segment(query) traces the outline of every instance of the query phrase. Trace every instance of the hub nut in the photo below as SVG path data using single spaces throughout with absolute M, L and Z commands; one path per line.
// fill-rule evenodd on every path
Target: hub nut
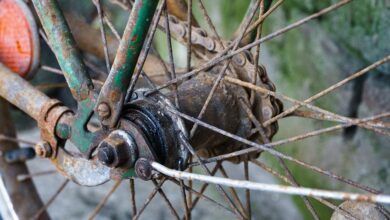
M 106 138 L 100 143 L 97 151 L 97 155 L 100 162 L 107 166 L 112 167 L 117 167 L 128 168 L 133 167 L 136 160 L 138 156 L 138 152 L 136 144 L 133 138 L 126 132 L 122 130 L 114 131 Z

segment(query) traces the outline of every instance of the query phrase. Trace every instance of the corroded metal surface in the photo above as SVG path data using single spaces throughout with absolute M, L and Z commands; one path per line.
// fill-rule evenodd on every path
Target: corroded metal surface
M 74 182 L 81 185 L 86 186 L 94 186 L 102 184 L 110 180 L 110 168 L 102 164 L 96 159 L 87 159 L 83 158 L 79 155 L 73 155 L 65 151 L 64 149 L 60 148 L 55 159 L 52 160 L 57 169 L 61 172 L 61 174 L 70 179 Z
M 103 124 L 112 128 L 116 125 L 122 108 L 128 87 L 141 50 L 158 2 L 154 0 L 137 0 L 134 5 L 120 44 L 112 67 L 110 73 L 101 90 L 98 100 L 98 104 L 107 103 L 112 113 L 108 118 L 99 118 Z
M 18 75 L 12 72 L 0 63 L 0 96 L 6 98 L 11 103 L 19 108 L 36 120 L 41 131 L 41 138 L 50 144 L 53 149 L 53 156 L 55 156 L 58 143 L 58 138 L 56 135 L 57 123 L 63 115 L 71 117 L 66 113 L 70 113 L 70 110 L 62 105 L 58 100 L 51 99 L 43 93 L 33 87 L 33 86 Z
M 56 156 L 57 150 L 59 143 L 64 142 L 59 139 L 57 135 L 57 128 L 59 120 L 64 116 L 67 117 L 73 117 L 70 109 L 64 106 L 63 106 L 61 102 L 57 100 L 52 99 L 43 105 L 41 110 L 39 119 L 37 120 L 39 128 L 41 132 L 41 139 L 49 144 L 51 148 L 50 155 L 45 154 L 46 157 L 50 157 L 55 158 Z M 61 127 L 58 130 L 62 130 L 65 128 Z M 68 125 L 62 125 L 65 126 L 70 126 Z M 66 138 L 61 138 L 64 139 Z
M 242 99 L 249 103 L 250 90 L 244 88 L 240 86 L 231 86 L 229 83 L 221 82 L 221 89 L 218 89 L 203 119 L 209 123 L 242 136 L 249 137 L 256 140 L 256 135 L 251 136 L 251 123 L 237 100 Z M 181 109 L 185 113 L 195 117 L 199 112 L 206 99 L 208 93 L 211 89 L 216 76 L 219 72 L 220 66 L 216 66 L 206 71 L 199 73 L 194 77 L 179 84 L 178 91 Z M 228 73 L 228 76 L 240 79 L 246 82 L 251 82 L 253 73 L 257 70 L 258 76 L 255 84 L 269 90 L 274 91 L 275 87 L 268 77 L 267 71 L 262 65 L 255 67 L 252 55 L 247 51 L 234 56 L 232 62 L 234 73 Z M 200 127 L 191 143 L 199 150 L 202 156 L 209 157 L 236 150 L 240 150 L 243 146 L 235 143 L 228 142 L 226 137 L 209 131 Z M 223 50 L 223 48 L 214 37 L 208 36 L 206 32 L 199 28 L 194 27 L 192 31 L 192 45 L 194 49 L 196 63 L 200 64 L 205 62 L 204 57 L 211 58 Z M 254 101 L 252 106 L 254 114 L 259 121 L 266 121 L 281 112 L 283 107 L 279 100 L 267 95 L 263 95 L 255 93 Z M 164 65 L 160 65 L 154 55 L 150 54 L 143 69 L 157 84 L 163 84 L 167 79 L 164 75 Z M 169 18 L 170 24 L 171 36 L 185 45 L 187 27 L 185 23 L 170 14 Z M 278 128 L 277 123 L 264 127 L 268 137 L 272 137 L 276 132 Z M 159 23 L 160 29 L 165 30 L 165 18 L 161 17 Z M 223 45 L 227 47 L 230 43 L 224 40 Z M 171 100 L 174 99 L 173 95 L 168 95 Z M 192 124 L 187 123 L 188 130 Z M 184 72 L 180 68 L 176 72 Z M 140 85 L 144 84 L 140 78 Z M 96 55 L 101 56 L 102 51 Z
M 36 90 L 33 86 L 18 75 L 12 72 L 6 67 L 0 63 L 0 96 L 5 98 L 11 103 L 16 106 L 36 120 L 39 120 L 41 110 L 45 104 L 51 100 L 47 96 L 38 90 Z
M 233 86 L 221 81 L 221 89 L 217 89 L 212 101 L 206 111 L 204 120 L 209 123 L 242 136 L 249 137 L 254 140 L 258 137 L 250 132 L 251 124 L 246 115 L 238 100 L 243 99 L 246 103 L 250 103 L 250 90 L 244 88 L 240 86 Z M 193 116 L 197 115 L 205 101 L 208 93 L 211 89 L 214 81 L 221 67 L 217 65 L 209 70 L 199 73 L 194 77 L 178 84 L 178 88 L 181 110 L 185 113 Z M 275 87 L 268 77 L 267 70 L 261 65 L 255 68 L 253 58 L 250 52 L 246 51 L 234 56 L 232 60 L 232 70 L 228 72 L 228 76 L 236 78 L 246 82 L 252 82 L 253 75 L 256 69 L 258 75 L 255 84 L 271 91 L 275 91 Z M 191 142 L 200 152 L 202 156 L 209 157 L 241 149 L 243 146 L 236 143 L 228 142 L 226 137 L 209 131 L 203 128 L 199 128 Z M 215 38 L 208 36 L 206 32 L 199 28 L 193 27 L 192 32 L 192 45 L 197 65 L 201 64 L 205 62 L 204 58 L 211 58 L 223 50 L 223 46 L 227 47 L 230 43 L 224 40 L 222 46 Z M 266 121 L 281 112 L 283 107 L 279 100 L 267 95 L 262 95 L 256 92 L 252 104 L 253 113 L 260 122 Z M 164 64 L 158 64 L 159 59 L 150 53 L 143 69 L 156 83 L 162 84 L 166 81 Z M 171 36 L 183 44 L 188 40 L 186 38 L 187 24 L 171 15 L 169 16 Z M 277 123 L 273 123 L 264 128 L 268 137 L 272 137 L 278 129 Z M 159 28 L 165 30 L 165 17 L 161 17 L 159 23 Z M 173 95 L 168 95 L 171 100 L 174 99 Z M 101 58 L 102 50 L 97 55 Z M 192 124 L 187 123 L 188 130 Z M 178 68 L 176 72 L 184 72 Z M 140 85 L 144 84 L 140 78 Z
M 241 136 L 255 140 L 259 139 L 258 135 L 250 135 L 251 124 L 238 100 L 241 99 L 247 103 L 251 103 L 253 112 L 257 119 L 261 122 L 268 120 L 282 111 L 283 107 L 281 102 L 273 97 L 256 93 L 252 103 L 250 100 L 251 91 L 239 86 L 232 86 L 222 82 L 216 91 L 204 115 L 202 120 L 208 123 Z M 178 92 L 181 106 L 184 113 L 193 116 L 197 116 L 206 100 L 207 96 L 211 90 L 214 82 L 223 65 L 217 64 L 206 71 L 202 71 L 193 77 L 178 84 Z M 267 72 L 263 65 L 256 66 L 252 54 L 248 51 L 244 51 L 232 57 L 232 64 L 228 70 L 227 75 L 244 81 L 253 83 L 268 90 L 275 91 L 275 87 L 268 77 Z M 245 145 L 229 141 L 222 135 L 216 134 L 206 129 L 199 128 L 195 135 L 191 140 L 193 144 L 202 156 L 206 157 L 210 157 L 243 149 Z M 205 31 L 200 28 L 193 27 L 191 34 L 192 45 L 195 57 L 196 65 L 201 65 L 227 49 L 231 46 L 231 42 L 225 41 L 220 42 L 215 38 L 207 35 Z M 187 24 L 173 16 L 169 16 L 171 36 L 183 44 L 187 43 Z M 278 129 L 278 123 L 274 122 L 264 128 L 268 137 L 271 139 Z M 163 16 L 159 21 L 159 26 L 162 30 L 166 29 Z M 242 158 L 235 158 L 230 161 L 239 162 Z M 253 79 L 254 74 L 257 74 L 256 80 Z M 251 157 L 255 157 L 259 154 L 252 154 Z M 190 128 L 191 124 L 187 124 L 187 128 Z
M 93 89 L 93 85 L 83 62 L 82 63 L 81 55 L 78 50 L 70 30 L 56 0 L 34 0 L 33 3 L 40 20 L 45 31 L 52 50 L 53 50 L 57 58 L 59 64 L 63 72 L 73 96 L 76 100 L 81 101 L 89 98 L 89 92 Z
M 104 181 L 92 182 L 88 180 L 89 175 L 100 175 L 102 180 L 107 178 L 108 172 L 112 176 L 126 177 L 134 175 L 134 170 L 115 170 L 107 171 L 93 160 L 88 160 L 96 147 L 111 131 L 98 130 L 93 132 L 86 130 L 86 125 L 90 119 L 97 95 L 87 86 L 90 90 L 88 96 L 84 96 L 84 92 L 76 89 L 78 95 L 79 107 L 75 115 L 57 101 L 48 99 L 45 95 L 37 93 L 30 85 L 29 90 L 30 96 L 41 97 L 42 101 L 31 103 L 34 111 L 30 115 L 37 120 L 42 132 L 42 137 L 52 148 L 51 158 L 65 175 L 82 184 L 97 184 Z M 155 116 L 162 115 L 170 120 L 160 118 L 162 124 L 158 124 L 164 132 L 158 136 L 164 136 L 165 140 L 161 144 L 155 135 L 159 129 L 155 129 L 157 125 L 146 123 L 151 117 L 142 117 L 130 122 L 121 122 L 121 126 L 134 137 L 141 157 L 159 161 L 169 167 L 178 168 L 183 168 L 188 153 L 178 142 L 177 138 L 170 134 L 179 131 L 186 135 L 186 129 L 192 127 L 191 123 L 184 124 L 175 114 L 165 110 L 164 106 L 175 108 L 168 99 L 162 98 L 153 100 L 153 95 L 144 100 L 149 100 L 144 103 L 150 114 Z M 111 123 L 117 120 L 121 113 L 120 109 L 123 102 L 122 95 L 126 92 L 129 79 L 128 74 L 132 71 L 136 62 L 144 37 L 134 36 L 137 31 L 145 35 L 148 28 L 139 28 L 142 19 L 151 20 L 153 12 L 142 12 L 142 7 L 149 8 L 156 6 L 148 1 L 137 1 L 141 10 L 136 13 L 132 13 L 110 75 L 99 97 L 101 102 L 97 107 L 97 111 L 104 125 L 114 126 L 114 124 L 105 123 L 106 119 Z M 252 125 L 239 101 L 250 103 L 250 92 L 240 86 L 222 82 L 215 92 L 212 101 L 209 105 L 202 120 L 241 137 L 258 138 L 251 133 Z M 217 65 L 199 74 L 178 85 L 180 109 L 189 115 L 196 116 L 204 104 L 222 66 Z M 240 150 L 246 146 L 236 142 L 229 141 L 226 137 L 203 128 L 199 128 L 190 142 L 203 157 L 211 157 Z M 274 91 L 275 87 L 268 78 L 264 67 L 254 67 L 253 58 L 249 52 L 245 51 L 233 57 L 231 66 L 228 70 L 228 75 L 246 81 L 252 81 L 253 73 L 257 72 L 258 76 L 255 84 L 270 90 Z M 221 52 L 230 42 L 220 42 L 209 36 L 201 28 L 193 28 L 192 38 L 196 60 L 199 64 Z M 281 106 L 277 100 L 269 96 L 256 95 L 252 106 L 255 116 L 261 121 L 266 121 L 281 111 Z M 172 36 L 182 42 L 186 42 L 187 25 L 170 15 L 169 20 L 171 24 Z M 68 139 L 74 143 L 83 154 L 83 157 L 67 154 L 61 147 L 64 139 Z M 42 22 L 67 32 L 67 26 L 60 21 L 45 21 L 46 17 L 41 15 Z M 62 17 L 55 9 L 47 11 L 39 7 L 44 3 L 56 4 L 55 1 L 43 1 L 43 3 L 36 3 L 36 7 L 42 12 Z M 272 137 L 278 128 L 276 122 L 265 128 L 268 137 Z M 77 50 L 73 58 L 66 62 L 84 69 L 81 61 L 77 60 Z M 56 53 L 72 53 L 71 45 L 59 45 L 60 49 Z M 71 73 L 68 77 L 76 77 L 74 83 L 82 87 L 89 84 L 85 81 L 80 82 L 78 76 Z M 0 94 L 8 98 L 10 88 L 5 87 L 4 92 Z M 88 81 L 89 77 L 80 71 L 81 77 Z M 31 109 L 21 105 L 21 109 L 29 113 Z M 16 80 L 19 86 L 27 83 L 22 80 Z M 173 93 L 167 92 L 168 97 L 173 101 Z M 234 158 L 230 161 L 239 162 L 243 158 Z M 162 18 L 160 25 L 163 30 L 165 23 Z M 257 157 L 259 153 L 252 153 L 250 157 Z M 57 150 L 62 152 L 57 156 Z M 139 120 L 144 121 L 140 125 Z M 118 107 L 113 108 L 112 104 Z M 19 102 L 15 102 L 18 107 Z

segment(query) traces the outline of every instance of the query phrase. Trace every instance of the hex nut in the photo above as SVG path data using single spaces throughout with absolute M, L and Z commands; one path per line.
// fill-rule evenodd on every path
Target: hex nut
M 138 156 L 138 152 L 136 144 L 133 138 L 126 132 L 122 130 L 115 130 L 106 138 L 100 143 L 97 151 L 97 155 L 100 162 L 107 166 L 112 167 L 117 167 L 128 168 L 133 167 Z
M 34 148 L 35 149 L 35 153 L 39 156 L 43 158 L 47 158 L 51 156 L 53 151 L 52 150 L 52 149 L 49 143 L 45 142 L 40 142 L 36 144 Z

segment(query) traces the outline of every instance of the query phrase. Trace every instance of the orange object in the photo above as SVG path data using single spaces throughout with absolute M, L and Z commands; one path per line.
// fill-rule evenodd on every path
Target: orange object
M 39 42 L 36 25 L 33 17 L 27 5 L 21 0 L 0 0 L 0 62 L 24 78 L 31 76 L 31 74 L 38 63 L 39 51 Z

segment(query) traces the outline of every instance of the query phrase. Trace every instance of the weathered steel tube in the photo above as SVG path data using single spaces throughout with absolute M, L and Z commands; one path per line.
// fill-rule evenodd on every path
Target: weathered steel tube
M 106 118 L 101 118 L 103 124 L 114 127 L 118 119 L 130 81 L 145 39 L 158 3 L 158 0 L 136 0 L 129 18 L 112 67 L 110 73 L 101 90 L 98 100 L 98 104 L 106 103 L 110 108 L 111 115 Z
M 36 120 L 38 121 L 41 110 L 45 104 L 49 102 L 51 99 L 43 93 L 35 88 L 28 82 L 19 76 L 18 74 L 14 73 L 5 66 L 0 63 L 0 96 L 7 100 L 9 102 L 16 106 L 23 111 Z
M 50 45 L 54 53 L 63 72 L 72 94 L 76 100 L 81 101 L 89 98 L 90 90 L 93 90 L 93 85 L 83 62 L 75 41 L 59 6 L 56 0 L 33 0 L 33 3 L 47 36 Z

